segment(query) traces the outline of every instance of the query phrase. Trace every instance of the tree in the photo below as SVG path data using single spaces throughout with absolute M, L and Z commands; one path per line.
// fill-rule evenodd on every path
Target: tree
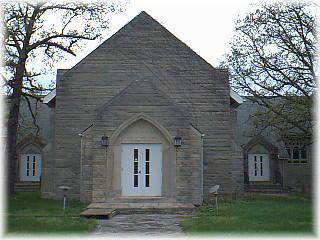
M 255 120 L 258 125 L 266 127 L 270 126 L 276 128 L 284 134 L 294 131 L 299 132 L 306 136 L 311 137 L 313 124 L 312 117 L 312 104 L 316 89 L 316 33 L 315 12 L 314 5 L 310 3 L 286 3 L 282 2 L 262 5 L 242 19 L 238 19 L 235 24 L 235 35 L 231 43 L 231 54 L 227 57 L 231 78 L 231 86 L 241 94 L 249 96 L 252 101 L 260 105 L 262 110 L 255 113 Z
M 26 99 L 31 114 L 34 119 L 35 117 L 30 104 L 29 97 L 40 100 L 42 95 L 52 88 L 47 83 L 41 82 L 40 77 L 43 71 L 36 68 L 40 60 L 44 61 L 49 67 L 62 57 L 67 53 L 75 56 L 76 52 L 85 41 L 98 39 L 101 35 L 102 31 L 106 29 L 108 25 L 107 17 L 109 13 L 114 11 L 118 6 L 114 3 L 99 2 L 95 3 L 79 3 L 72 1 L 47 1 L 39 2 L 27 1 L 25 2 L 14 2 L 2 4 L 3 17 L 2 18 L 2 23 L 5 33 L 2 40 L 3 41 L 4 63 L 2 74 L 4 81 L 4 87 L 10 96 L 11 102 L 8 106 L 9 110 L 7 138 L 8 154 L 8 164 L 7 164 L 9 176 L 8 183 L 8 190 L 10 194 L 14 193 L 14 183 L 16 179 L 16 151 L 20 101 L 22 97 Z

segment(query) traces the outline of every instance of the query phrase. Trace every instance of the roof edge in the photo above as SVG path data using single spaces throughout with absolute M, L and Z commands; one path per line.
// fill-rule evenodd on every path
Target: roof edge
M 47 104 L 51 102 L 56 96 L 56 89 L 53 90 L 43 98 L 43 103 Z M 234 91 L 232 90 L 230 90 L 230 97 L 239 104 L 242 104 L 244 101 L 244 99 L 238 94 Z M 128 86 L 125 88 L 126 89 Z
M 240 105 L 240 103 L 241 105 L 244 101 L 243 97 L 242 97 L 237 93 L 231 89 L 230 90 L 230 96 L 236 103 Z
M 51 102 L 56 96 L 56 89 L 53 90 L 43 98 L 43 103 L 47 104 Z

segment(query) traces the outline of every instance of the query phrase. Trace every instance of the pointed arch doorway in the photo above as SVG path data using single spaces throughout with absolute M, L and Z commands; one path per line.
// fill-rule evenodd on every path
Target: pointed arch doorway
M 172 158 L 171 150 L 173 149 L 172 138 L 167 130 L 157 122 L 149 117 L 142 115 L 138 115 L 126 121 L 116 130 L 111 138 L 115 150 L 114 155 L 115 156 L 114 169 L 119 169 L 120 179 L 120 194 L 125 197 L 156 196 L 161 196 L 168 195 L 169 191 L 172 187 L 172 183 L 174 176 L 174 162 Z M 118 173 L 114 172 L 112 174 L 116 177 Z M 117 181 L 115 177 L 115 183 Z

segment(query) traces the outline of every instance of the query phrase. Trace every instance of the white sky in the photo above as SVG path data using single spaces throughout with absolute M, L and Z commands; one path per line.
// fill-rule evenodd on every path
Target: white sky
M 230 0 L 196 0 L 191 1 L 185 0 L 122 0 L 125 2 L 129 2 L 124 12 L 113 14 L 110 18 L 110 28 L 105 37 L 109 37 L 142 11 L 146 11 L 150 15 L 159 22 L 178 38 L 184 42 L 212 65 L 217 66 L 222 59 L 224 54 L 229 50 L 228 45 L 233 33 L 234 21 L 240 13 L 242 15 L 249 11 L 253 4 L 259 2 L 256 0 L 240 0 L 236 1 Z M 76 57 L 69 57 L 67 61 L 60 62 L 56 67 L 59 68 L 70 68 L 98 46 L 91 42 L 86 46 L 86 50 Z

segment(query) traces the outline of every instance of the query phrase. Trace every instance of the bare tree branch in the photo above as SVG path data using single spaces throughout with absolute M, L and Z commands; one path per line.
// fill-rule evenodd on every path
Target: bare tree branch
M 81 3 L 73 1 L 58 2 L 52 1 L 33 2 L 28 1 L 12 2 L 0 3 L 4 13 L 1 17 L 2 25 L 4 27 L 5 33 L 2 37 L 4 45 L 4 65 L 5 76 L 4 80 L 5 84 L 3 87 L 9 92 L 11 101 L 9 109 L 8 130 L 8 170 L 9 174 L 8 189 L 11 195 L 14 193 L 14 184 L 16 180 L 16 175 L 17 137 L 19 129 L 19 118 L 21 98 L 25 98 L 27 102 L 33 121 L 36 126 L 36 115 L 32 110 L 32 106 L 29 97 L 41 101 L 41 94 L 50 89 L 49 84 L 44 81 L 39 80 L 39 75 L 32 70 L 42 61 L 47 63 L 42 69 L 42 74 L 46 70 L 50 71 L 49 67 L 51 63 L 56 61 L 60 58 L 65 57 L 64 53 L 70 54 L 74 56 L 83 40 L 94 40 L 101 36 L 101 32 L 107 29 L 109 9 L 110 5 L 108 2 L 86 3 Z M 50 21 L 50 14 L 55 16 L 58 24 L 52 24 Z M 79 23 L 83 23 L 81 28 Z
M 296 2 L 283 4 L 274 3 L 259 6 L 256 11 L 251 12 L 245 17 L 236 21 L 236 33 L 231 43 L 231 53 L 228 57 L 228 64 L 230 68 L 231 82 L 231 86 L 241 94 L 249 96 L 252 101 L 260 105 L 264 110 L 256 114 L 256 117 L 261 119 L 260 124 L 271 125 L 280 130 L 287 131 L 299 131 L 306 135 L 312 135 L 312 128 L 313 124 L 312 115 L 312 107 L 314 95 L 317 88 L 314 71 L 316 51 L 315 47 L 317 40 L 314 29 L 315 23 L 315 17 L 311 10 L 312 4 Z
M 33 121 L 33 123 L 37 130 L 36 131 L 36 136 L 38 136 L 40 131 L 40 128 L 37 122 L 36 114 L 33 111 L 29 98 L 25 95 L 23 95 L 25 100 L 26 100 L 30 114 L 31 114 Z M 36 98 L 37 100 L 38 102 L 38 98 Z M 35 97 L 33 96 L 32 96 L 33 98 Z M 37 103 L 36 106 L 37 108 Z M 28 96 L 30 96 L 29 94 Z

